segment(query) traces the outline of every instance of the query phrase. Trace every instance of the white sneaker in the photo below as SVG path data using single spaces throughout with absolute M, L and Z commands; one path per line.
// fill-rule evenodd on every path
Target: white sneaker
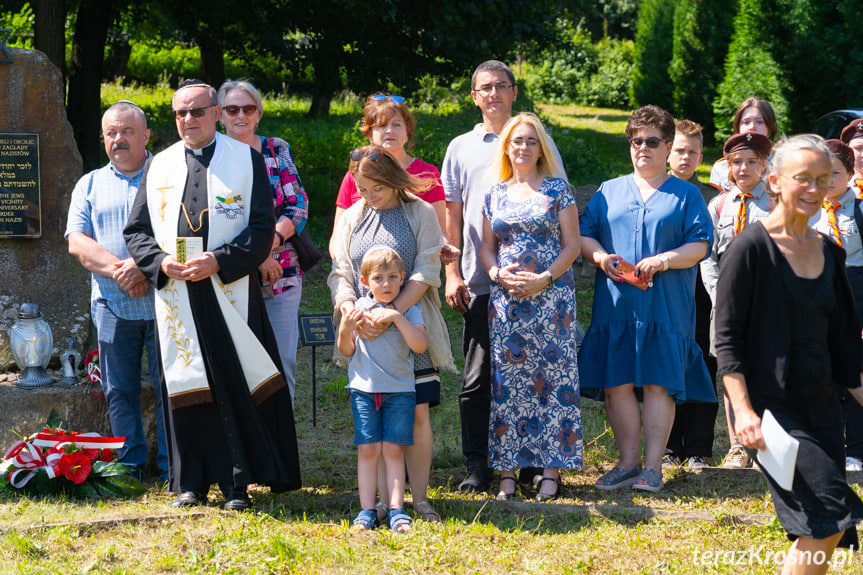
M 693 456 L 688 459 L 686 465 L 687 468 L 692 469 L 706 468 L 710 466 L 704 461 L 703 457 L 699 456 Z
M 846 471 L 863 471 L 863 462 L 859 459 L 850 456 L 846 458 Z
M 722 467 L 726 469 L 743 469 L 752 467 L 752 463 L 746 451 L 740 446 L 731 447 L 724 460 Z

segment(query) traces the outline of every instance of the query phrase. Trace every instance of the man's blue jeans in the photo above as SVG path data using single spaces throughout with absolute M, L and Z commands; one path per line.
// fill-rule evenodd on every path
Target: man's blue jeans
M 162 409 L 159 363 L 155 339 L 155 320 L 129 320 L 118 317 L 110 310 L 103 300 L 93 302 L 93 319 L 98 332 L 98 343 L 102 384 L 108 407 L 113 436 L 126 436 L 125 445 L 118 453 L 119 460 L 142 473 L 147 460 L 146 436 L 143 427 L 140 399 L 143 349 L 147 349 L 148 367 L 154 385 L 157 404 L 158 465 L 162 479 L 167 479 L 168 469 L 167 447 Z

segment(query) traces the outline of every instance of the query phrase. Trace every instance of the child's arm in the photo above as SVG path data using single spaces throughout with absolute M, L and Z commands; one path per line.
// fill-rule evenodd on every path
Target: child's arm
M 358 309 L 353 308 L 349 311 L 342 315 L 342 319 L 340 324 L 337 342 L 337 346 L 340 352 L 346 357 L 352 357 L 356 350 L 355 337 L 354 331 L 363 317 L 363 311 Z
M 394 323 L 401 333 L 410 349 L 415 353 L 423 353 L 427 350 L 428 344 L 428 337 L 424 325 L 420 324 L 413 324 L 402 314 L 395 310 L 380 307 L 373 310 L 371 316 L 374 321 L 378 323 Z

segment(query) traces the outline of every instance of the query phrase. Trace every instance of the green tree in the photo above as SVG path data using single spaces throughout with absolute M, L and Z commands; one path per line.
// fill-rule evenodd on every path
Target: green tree
M 852 63 L 854 56 L 860 51 L 859 43 L 849 31 L 856 29 L 850 25 L 855 19 L 860 25 L 860 2 L 856 3 L 856 14 L 846 14 L 852 21 L 846 21 L 841 9 L 842 2 L 818 0 L 779 0 L 782 27 L 778 31 L 776 41 L 778 46 L 777 57 L 791 82 L 791 90 L 789 96 L 788 125 L 793 132 L 808 131 L 819 116 L 835 108 L 846 107 L 854 99 L 860 101 L 860 83 L 846 83 L 846 77 L 861 72 L 859 56 L 855 67 Z
M 782 37 L 781 25 L 777 17 L 780 7 L 776 0 L 740 0 L 739 10 L 734 20 L 734 30 L 724 66 L 724 78 L 719 86 L 714 104 L 714 121 L 719 139 L 725 139 L 731 135 L 733 115 L 740 102 L 751 95 L 766 99 L 774 109 L 781 130 L 788 130 L 789 104 L 792 94 L 786 71 L 781 66 L 775 54 L 777 38 Z
M 271 21 L 288 23 L 290 27 L 279 31 L 281 38 L 277 41 L 264 41 L 257 43 L 276 54 L 296 78 L 308 77 L 311 81 L 312 102 L 310 116 L 327 115 L 331 98 L 344 87 L 363 94 L 395 85 L 409 93 L 417 88 L 419 77 L 430 74 L 446 80 L 463 76 L 480 62 L 492 58 L 506 60 L 514 57 L 519 46 L 528 39 L 540 43 L 551 37 L 553 12 L 550 0 L 443 0 L 433 3 L 398 0 L 368 3 L 357 0 L 320 0 L 316 2 L 284 2 L 281 14 L 275 14 Z
M 842 106 L 863 106 L 863 91 L 861 87 L 863 83 L 863 52 L 860 48 L 860 32 L 863 28 L 863 11 L 858 0 L 839 0 L 837 4 L 838 10 L 842 16 L 844 24 L 843 36 L 849 39 L 852 46 L 842 56 L 846 64 L 844 78 L 845 92 L 847 96 L 847 102 Z
M 729 2 L 718 0 L 678 0 L 674 14 L 673 51 L 669 69 L 669 75 L 673 84 L 673 100 L 678 119 L 686 118 L 699 122 L 704 128 L 705 143 L 713 143 L 715 128 L 713 122 L 713 102 L 716 96 L 718 86 L 723 78 L 723 64 L 730 40 L 734 14 L 737 4 L 736 0 Z
M 644 0 L 640 8 L 635 38 L 634 57 L 635 64 L 632 85 L 631 101 L 634 106 L 642 106 L 648 104 L 656 105 L 668 110 L 673 110 L 672 82 L 669 76 L 669 67 L 672 57 L 674 22 L 674 4 L 665 0 Z

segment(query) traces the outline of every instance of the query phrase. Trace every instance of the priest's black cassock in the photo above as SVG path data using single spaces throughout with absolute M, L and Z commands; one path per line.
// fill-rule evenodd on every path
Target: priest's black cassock
M 170 462 L 169 489 L 174 492 L 206 491 L 212 483 L 226 483 L 241 487 L 252 483 L 267 484 L 276 492 L 299 488 L 301 484 L 294 418 L 289 390 L 282 376 L 276 390 L 256 406 L 246 384 L 242 368 L 217 302 L 212 281 L 186 282 L 213 401 L 183 406 L 163 402 Z M 257 268 L 270 253 L 274 232 L 272 196 L 264 159 L 257 151 L 251 150 L 254 178 L 253 188 L 247 201 L 252 202 L 248 226 L 230 242 L 213 250 L 220 267 L 218 275 L 225 285 L 249 275 L 248 325 L 262 343 L 277 368 L 282 371 L 277 345 L 266 312 L 257 277 Z M 214 142 L 196 155 L 193 150 L 185 149 L 188 174 L 182 200 L 188 215 L 181 209 L 178 223 L 178 237 L 202 237 L 206 247 L 209 222 L 207 187 L 207 168 L 215 150 Z M 167 253 L 161 250 L 155 238 L 148 211 L 145 175 L 141 183 L 124 234 L 129 251 L 150 284 L 160 290 L 169 279 L 159 268 Z M 163 397 L 168 397 L 163 368 L 161 379 Z

